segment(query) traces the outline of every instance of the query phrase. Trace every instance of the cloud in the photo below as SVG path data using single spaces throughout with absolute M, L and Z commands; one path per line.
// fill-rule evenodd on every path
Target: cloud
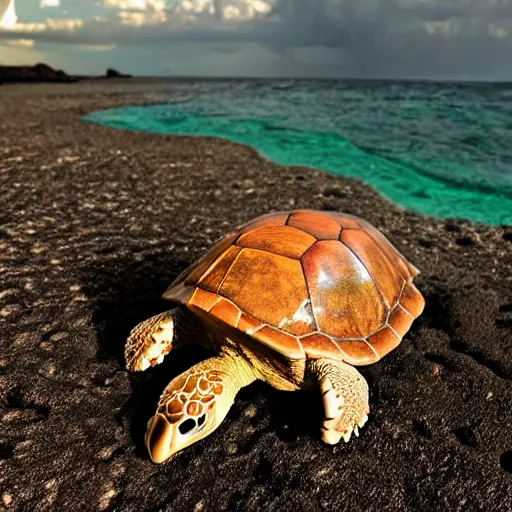
M 0 30 L 4 29 L 7 30 L 11 29 L 16 26 L 17 20 L 17 16 L 15 11 L 14 0 L 0 0 Z M 14 47 L 33 48 L 35 45 L 35 40 L 24 38 L 22 39 L 9 39 L 5 41 L 2 46 L 11 48 Z
M 50 62 L 53 67 L 62 68 L 65 63 L 63 59 L 57 55 L 53 55 L 47 52 L 41 51 L 34 47 L 34 44 L 16 41 L 9 41 L 9 43 L 0 43 L 0 62 L 4 65 L 32 65 L 37 62 Z
M 17 40 L 10 40 L 6 43 L 11 46 L 15 46 L 27 48 L 32 48 L 36 45 L 34 40 L 24 39 L 19 39 Z
M 97 52 L 105 52 L 110 51 L 116 48 L 116 45 L 112 44 L 113 45 L 78 45 L 78 47 L 82 50 L 92 51 Z
M 56 8 L 60 7 L 60 0 L 40 0 L 40 6 L 42 9 L 47 8 Z
M 43 23 L 4 23 L 0 38 L 24 37 L 47 41 L 82 44 L 146 44 L 158 41 L 225 42 L 255 42 L 296 47 L 316 46 L 345 47 L 351 43 L 365 45 L 370 41 L 381 40 L 390 35 L 407 32 L 414 38 L 414 33 L 433 35 L 506 38 L 512 28 L 512 1 L 502 0 L 496 5 L 490 0 L 447 2 L 416 0 L 297 0 L 180 0 L 168 6 L 165 0 L 104 0 L 102 15 L 88 19 L 50 18 Z M 41 5 L 58 6 L 60 0 L 41 0 Z
M 221 69 L 230 70 L 233 63 L 241 64 L 236 55 L 247 55 L 246 46 L 255 59 L 261 57 L 276 66 L 276 74 L 289 70 L 308 75 L 314 72 L 324 75 L 346 73 L 359 76 L 447 76 L 451 74 L 462 76 L 512 75 L 512 65 L 508 56 L 512 54 L 512 0 L 169 0 L 35 0 L 52 15 L 35 22 L 25 17 L 21 23 L 3 22 L 0 38 L 34 40 L 39 44 L 60 43 L 91 52 L 94 46 L 106 54 L 114 48 L 129 47 L 175 48 L 194 47 L 203 55 L 219 55 Z M 268 70 L 268 66 L 255 60 L 251 63 L 254 68 Z M 0 0 L 0 20 L 3 8 L 8 4 L 7 0 Z M 197 53 L 193 52 L 197 63 L 202 62 Z
M 117 10 L 117 21 L 125 25 L 132 25 L 136 26 L 149 25 L 156 25 L 165 23 L 167 20 L 167 12 L 165 0 L 105 0 L 105 6 Z

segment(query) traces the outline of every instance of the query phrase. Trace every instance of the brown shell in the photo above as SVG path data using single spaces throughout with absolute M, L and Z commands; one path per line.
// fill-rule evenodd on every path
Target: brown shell
M 373 364 L 398 345 L 424 307 L 424 298 L 411 281 L 420 272 L 403 257 L 379 231 L 364 220 L 347 214 L 306 210 L 270 214 L 257 218 L 220 240 L 201 258 L 178 277 L 164 294 L 164 298 L 182 303 L 203 317 L 207 316 L 217 325 L 237 329 L 291 359 L 331 357 L 356 365 Z

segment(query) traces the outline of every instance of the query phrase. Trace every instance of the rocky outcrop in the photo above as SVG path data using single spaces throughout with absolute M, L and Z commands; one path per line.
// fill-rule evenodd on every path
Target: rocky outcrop
M 0 66 L 0 82 L 18 82 L 75 82 L 76 78 L 70 76 L 61 70 L 56 70 L 44 63 L 40 63 L 33 66 Z
M 133 76 L 131 75 L 122 73 L 112 68 L 108 68 L 104 77 L 101 78 L 130 78 Z

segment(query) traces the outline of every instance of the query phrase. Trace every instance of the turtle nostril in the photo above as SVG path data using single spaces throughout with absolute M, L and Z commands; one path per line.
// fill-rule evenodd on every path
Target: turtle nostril
M 201 427 L 205 422 L 206 418 L 206 414 L 203 414 L 202 416 L 198 418 L 198 426 Z

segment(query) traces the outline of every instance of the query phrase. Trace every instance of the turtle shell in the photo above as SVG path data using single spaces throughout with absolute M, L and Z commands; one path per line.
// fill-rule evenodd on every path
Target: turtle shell
M 259 342 L 291 359 L 330 357 L 356 365 L 373 364 L 398 345 L 424 307 L 424 298 L 411 281 L 419 273 L 377 229 L 358 217 L 341 213 L 305 210 L 267 214 L 253 220 L 220 240 L 201 258 L 178 277 L 163 295 L 165 299 L 181 302 L 201 317 L 207 316 L 214 324 L 241 331 Z

